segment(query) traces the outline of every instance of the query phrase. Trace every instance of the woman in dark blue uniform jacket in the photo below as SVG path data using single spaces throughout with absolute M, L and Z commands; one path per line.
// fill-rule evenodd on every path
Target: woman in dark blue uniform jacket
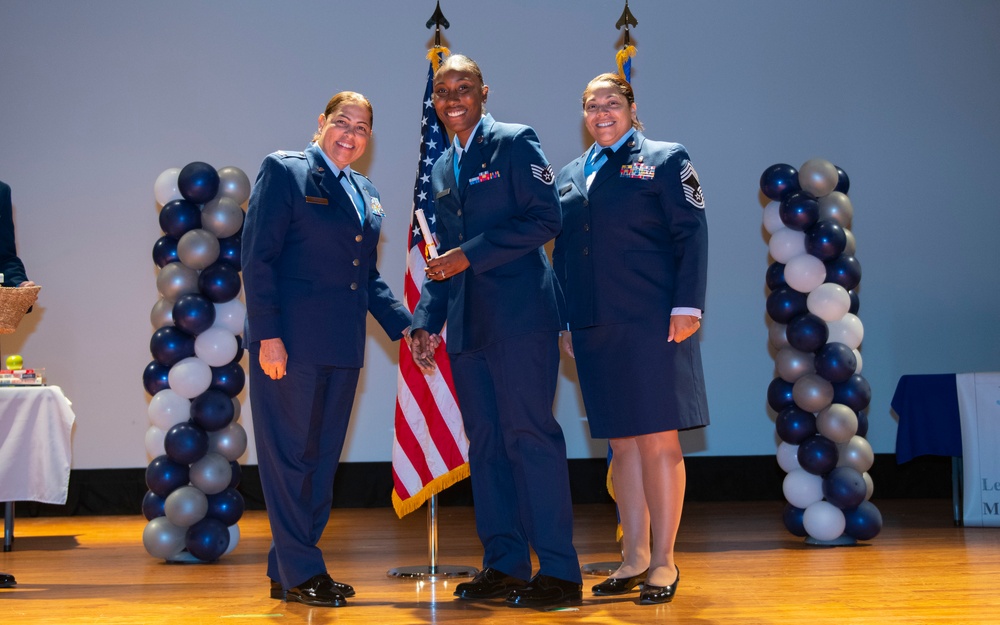
M 642 135 L 631 86 L 616 74 L 602 74 L 589 83 L 583 95 L 584 121 L 596 144 L 560 172 L 556 183 L 563 211 L 563 229 L 554 246 L 554 266 L 566 299 L 568 331 L 559 339 L 564 351 L 575 358 L 592 437 L 609 438 L 613 453 L 612 477 L 622 525 L 624 562 L 610 578 L 592 589 L 599 595 L 624 594 L 643 584 L 641 603 L 662 603 L 672 600 L 679 578 L 673 551 L 683 503 L 685 475 L 678 431 L 709 424 L 699 344 L 692 336 L 698 329 L 705 300 L 707 256 L 707 230 L 701 186 L 683 145 L 652 141 Z
M 560 357 L 555 339 L 560 326 L 555 279 L 542 245 L 560 232 L 560 211 L 553 185 L 554 176 L 531 127 L 497 122 L 482 109 L 488 93 L 478 66 L 469 58 L 455 54 L 443 63 L 434 76 L 434 106 L 439 117 L 455 136 L 455 142 L 435 163 L 432 174 L 441 257 L 429 261 L 421 296 L 414 313 L 412 354 L 422 370 L 433 369 L 433 338 L 447 321 L 447 348 L 465 428 L 470 444 L 470 469 L 478 533 L 484 546 L 484 568 L 473 581 L 457 585 L 455 594 L 464 599 L 504 598 L 511 607 L 550 605 L 581 600 L 581 574 L 572 541 L 572 515 L 565 444 L 562 432 L 552 413 Z M 531 580 L 530 547 L 539 558 L 540 570 Z
M 343 445 L 364 355 L 367 312 L 371 313 L 392 340 L 400 339 L 412 318 L 404 305 L 395 298 L 376 268 L 377 248 L 383 213 L 376 188 L 367 178 L 351 170 L 349 165 L 364 153 L 372 130 L 372 106 L 362 94 L 343 92 L 333 96 L 319 120 L 314 142 L 303 152 L 275 152 L 264 160 L 249 202 L 243 240 L 242 259 L 247 309 L 247 340 L 251 357 L 250 394 L 260 475 L 273 537 L 268 563 L 272 597 L 319 606 L 342 606 L 355 590 L 329 577 L 318 543 L 330 516 L 333 480 Z

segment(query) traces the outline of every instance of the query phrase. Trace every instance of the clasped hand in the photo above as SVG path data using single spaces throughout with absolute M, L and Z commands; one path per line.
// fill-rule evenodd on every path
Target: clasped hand
M 441 342 L 441 337 L 436 334 L 431 334 L 421 328 L 410 333 L 409 342 L 411 352 L 414 362 L 423 374 L 429 375 L 435 371 L 436 366 L 434 354 Z
M 467 269 L 471 265 L 461 248 L 456 247 L 433 259 L 428 260 L 425 272 L 428 278 L 437 281 L 445 280 Z

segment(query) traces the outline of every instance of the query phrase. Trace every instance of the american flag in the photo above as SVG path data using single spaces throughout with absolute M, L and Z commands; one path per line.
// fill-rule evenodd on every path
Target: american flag
M 405 342 L 400 342 L 400 351 L 392 463 L 394 485 L 392 499 L 397 516 L 401 517 L 420 507 L 427 499 L 469 475 L 468 447 L 452 379 L 450 365 L 443 340 L 435 355 L 437 368 L 433 374 L 425 376 L 416 366 Z M 420 155 L 414 188 L 413 209 L 422 209 L 433 232 L 435 217 L 430 177 L 433 164 L 449 144 L 449 139 L 434 109 L 432 99 L 432 83 L 434 67 L 433 61 L 429 68 L 422 109 Z M 415 309 L 425 276 L 425 246 L 415 216 L 411 216 L 403 300 L 411 312 Z

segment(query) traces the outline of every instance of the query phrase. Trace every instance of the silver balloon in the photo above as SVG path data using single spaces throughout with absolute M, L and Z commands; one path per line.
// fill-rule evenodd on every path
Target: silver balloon
M 230 462 L 238 460 L 244 453 L 247 447 L 248 439 L 246 431 L 240 424 L 233 421 L 223 429 L 208 433 L 208 439 L 209 443 L 208 450 L 211 453 L 215 453 L 220 455 Z
M 224 556 L 232 552 L 236 547 L 240 539 L 241 534 L 240 533 L 239 527 L 236 523 L 228 527 L 230 538 L 229 545 L 223 554 Z
M 823 197 L 818 200 L 819 210 L 819 219 L 832 221 L 838 224 L 843 228 L 849 228 L 853 215 L 853 205 L 847 195 L 838 191 L 834 191 Z
M 156 329 L 168 326 L 173 326 L 172 311 L 174 305 L 174 301 L 161 297 L 154 305 L 150 314 L 150 319 L 152 326 Z
M 218 193 L 217 197 L 225 197 L 233 199 L 238 205 L 242 206 L 249 199 L 251 192 L 251 184 L 249 179 L 245 173 L 239 168 L 232 166 L 222 167 L 217 172 L 220 178 Z
M 866 492 L 865 501 L 869 500 L 873 494 L 874 490 L 874 485 L 873 481 L 868 472 L 861 474 L 866 484 Z
M 191 483 L 207 495 L 212 495 L 221 492 L 227 488 L 232 478 L 232 470 L 229 460 L 217 453 L 209 452 L 201 459 L 191 465 L 189 471 L 189 478 Z
M 175 526 L 186 528 L 191 526 L 204 518 L 208 510 L 208 504 L 206 494 L 193 486 L 182 486 L 170 493 L 165 500 L 164 507 L 165 517 Z
M 810 159 L 799 168 L 798 177 L 800 187 L 818 198 L 825 196 L 834 191 L 839 181 L 839 174 L 833 164 L 823 159 Z
M 237 422 L 241 415 L 241 401 L 236 397 L 231 398 L 234 408 L 234 416 L 232 420 L 233 422 Z
M 805 375 L 815 373 L 814 359 L 814 355 L 805 353 L 788 346 L 779 350 L 775 357 L 776 369 L 779 376 L 787 382 L 793 383 Z
M 834 395 L 833 385 L 816 373 L 809 373 L 799 378 L 793 385 L 792 394 L 795 405 L 808 412 L 816 413 L 830 405 Z
M 156 282 L 159 293 L 168 300 L 176 301 L 181 295 L 199 292 L 198 281 L 198 271 L 178 262 L 172 262 L 160 269 Z
M 173 557 L 185 549 L 186 528 L 175 526 L 165 517 L 158 517 L 149 521 L 143 531 L 143 544 L 147 552 L 153 557 L 167 559 Z
M 202 228 L 209 231 L 219 238 L 226 238 L 236 234 L 242 226 L 244 215 L 242 210 L 236 200 L 226 197 L 218 197 L 205 204 L 201 212 L 201 218 Z
M 837 466 L 847 466 L 853 468 L 861 473 L 867 472 L 873 464 L 874 460 L 874 453 L 870 445 L 866 439 L 860 436 L 855 435 L 846 443 L 838 444 L 839 457 Z
M 768 324 L 769 340 L 775 349 L 781 350 L 789 345 L 786 333 L 787 328 L 786 324 L 782 324 L 769 319 Z
M 187 232 L 178 240 L 177 251 L 178 257 L 183 264 L 193 269 L 198 270 L 204 269 L 213 263 L 218 259 L 220 252 L 218 237 L 208 230 L 199 228 Z
M 845 248 L 843 254 L 846 255 L 854 256 L 856 252 L 857 245 L 856 244 L 856 239 L 852 232 L 848 228 L 843 228 L 846 238 L 846 243 Z
M 857 433 L 858 421 L 856 414 L 850 407 L 838 403 L 834 403 L 823 409 L 817 415 L 816 423 L 819 433 L 836 443 L 847 443 Z

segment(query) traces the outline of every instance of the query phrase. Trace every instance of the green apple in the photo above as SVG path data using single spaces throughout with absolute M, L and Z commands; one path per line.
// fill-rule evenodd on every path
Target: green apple
M 21 355 L 17 354 L 11 354 L 6 359 L 6 365 L 7 369 L 12 370 L 17 370 L 22 369 L 23 365 L 23 359 Z

